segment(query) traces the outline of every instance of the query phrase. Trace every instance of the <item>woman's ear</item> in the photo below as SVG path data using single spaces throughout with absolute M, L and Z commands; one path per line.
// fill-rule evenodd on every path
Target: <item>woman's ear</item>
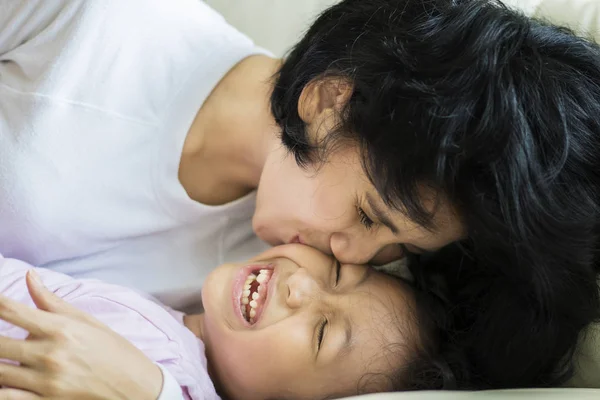
M 352 94 L 353 89 L 351 84 L 347 79 L 339 78 L 317 78 L 309 82 L 303 89 L 300 95 L 298 105 L 298 113 L 301 119 L 307 124 L 322 120 L 325 117 L 333 114 L 342 110 L 349 100 Z

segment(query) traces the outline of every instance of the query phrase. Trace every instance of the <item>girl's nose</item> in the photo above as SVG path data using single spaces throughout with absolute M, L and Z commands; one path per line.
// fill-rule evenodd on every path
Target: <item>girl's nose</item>
M 303 307 L 311 303 L 318 295 L 321 289 L 318 282 L 311 276 L 305 268 L 300 268 L 292 274 L 287 281 L 288 295 L 286 300 L 288 307 L 295 309 Z

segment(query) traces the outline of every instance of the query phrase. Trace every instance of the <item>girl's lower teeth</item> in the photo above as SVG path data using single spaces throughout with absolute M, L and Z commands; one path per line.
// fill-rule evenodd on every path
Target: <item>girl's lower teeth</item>
M 241 298 L 241 307 L 242 313 L 245 319 L 252 324 L 256 315 L 259 305 L 258 301 L 261 297 L 259 291 L 260 286 L 270 278 L 272 271 L 265 269 L 261 269 L 258 275 L 251 273 L 245 281 Z M 251 287 L 255 281 L 257 285 L 254 292 L 252 292 Z

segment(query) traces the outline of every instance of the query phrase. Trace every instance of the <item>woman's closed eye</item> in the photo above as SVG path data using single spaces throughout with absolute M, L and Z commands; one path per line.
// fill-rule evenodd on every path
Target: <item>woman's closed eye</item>
M 357 209 L 360 221 L 363 226 L 368 229 L 371 229 L 374 223 L 374 222 L 366 213 L 363 209 L 362 207 L 358 206 Z
M 336 265 L 335 264 L 336 271 L 336 275 L 335 286 L 337 286 L 340 280 L 341 274 L 341 266 L 340 262 L 336 259 L 335 261 Z

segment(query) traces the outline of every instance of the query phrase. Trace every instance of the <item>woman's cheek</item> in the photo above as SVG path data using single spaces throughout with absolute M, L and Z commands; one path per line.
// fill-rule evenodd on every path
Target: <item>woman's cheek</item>
M 353 211 L 352 206 L 343 196 L 344 187 L 335 187 L 323 188 L 319 188 L 313 192 L 313 195 L 310 201 L 311 209 L 310 215 L 314 218 L 318 218 L 320 224 L 334 225 L 338 226 L 352 219 Z

